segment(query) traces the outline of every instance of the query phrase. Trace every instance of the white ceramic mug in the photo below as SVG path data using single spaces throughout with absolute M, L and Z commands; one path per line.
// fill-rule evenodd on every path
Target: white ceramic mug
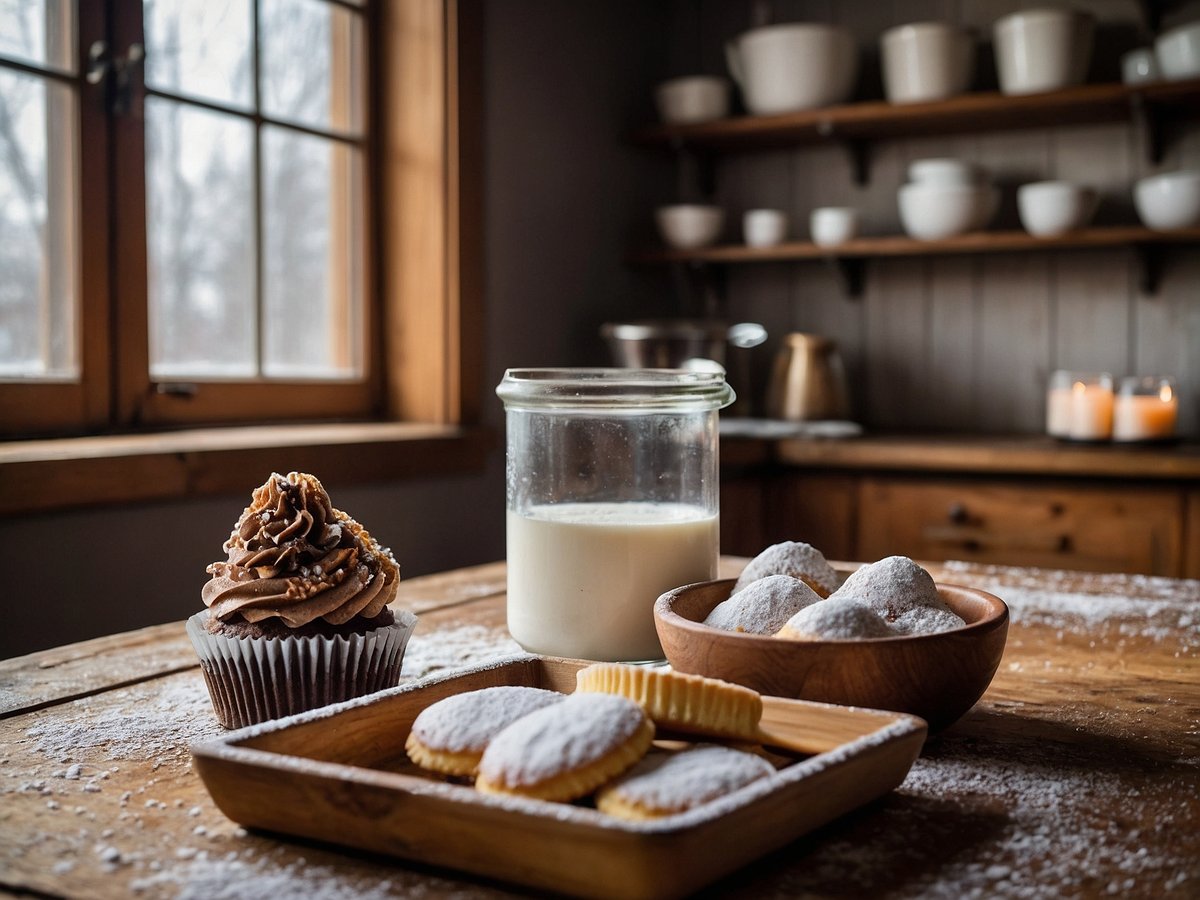
M 1048 8 L 1020 11 L 1001 18 L 994 23 L 993 32 L 996 64 L 1002 93 L 1013 95 L 1027 94 L 1055 90 L 1080 84 L 1084 81 L 1091 56 L 1096 20 L 1090 13 L 1073 10 Z
M 810 232 L 813 242 L 821 246 L 835 246 L 854 239 L 858 235 L 859 218 L 858 209 L 847 207 L 821 207 L 813 210 L 810 216 Z
M 1065 181 L 1043 181 L 1023 185 L 1018 188 L 1017 194 L 1018 214 L 1023 227 L 1032 235 L 1046 237 L 1059 235 L 1085 227 L 1094 214 L 1098 199 L 1095 189 Z
M 743 232 L 745 243 L 752 247 L 769 247 L 783 242 L 786 237 L 788 220 L 786 213 L 779 209 L 751 209 L 745 213 L 743 219 Z
M 940 100 L 963 93 L 969 88 L 974 66 L 975 43 L 970 33 L 952 24 L 941 22 L 920 22 L 898 26 L 887 31 L 881 36 L 880 43 L 885 94 L 890 102 L 899 104 Z
M 791 23 L 761 27 L 745 32 L 726 45 L 726 57 L 731 74 L 741 89 L 746 108 L 754 115 L 768 115 L 810 109 L 846 101 L 853 90 L 857 69 L 857 50 L 852 33 L 843 27 L 813 23 Z
M 1155 52 L 1158 69 L 1166 80 L 1183 80 L 1200 76 L 1200 21 L 1194 21 L 1162 33 L 1155 41 Z

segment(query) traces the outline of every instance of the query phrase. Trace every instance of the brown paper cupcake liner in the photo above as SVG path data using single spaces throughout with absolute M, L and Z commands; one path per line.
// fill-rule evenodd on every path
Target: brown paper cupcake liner
M 411 612 L 396 610 L 394 623 L 362 634 L 327 637 L 237 638 L 210 633 L 205 626 L 209 612 L 203 610 L 188 619 L 186 629 L 197 653 L 217 718 L 225 728 L 238 728 L 372 693 L 398 684 L 404 652 L 417 620 Z

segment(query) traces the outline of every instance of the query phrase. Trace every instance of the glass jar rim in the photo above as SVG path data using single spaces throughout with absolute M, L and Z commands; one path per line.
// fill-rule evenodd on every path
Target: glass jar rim
M 630 411 L 718 410 L 732 403 L 736 397 L 721 371 L 669 369 L 596 368 L 508 368 L 496 392 L 507 408 L 543 408 L 592 409 Z

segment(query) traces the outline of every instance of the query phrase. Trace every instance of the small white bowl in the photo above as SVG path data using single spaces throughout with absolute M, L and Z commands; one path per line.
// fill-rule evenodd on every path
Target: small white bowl
M 1166 80 L 1181 80 L 1200 77 L 1200 20 L 1164 32 L 1155 40 L 1155 54 L 1160 72 Z
M 745 243 L 752 247 L 768 247 L 782 243 L 786 238 L 788 222 L 787 214 L 783 210 L 762 208 L 745 211 L 743 218 L 743 234 Z
M 1086 227 L 1094 214 L 1097 203 L 1097 193 L 1091 188 L 1065 181 L 1046 181 L 1025 184 L 1019 187 L 1017 193 L 1018 214 L 1023 227 L 1032 235 L 1046 237 L 1055 236 Z
M 724 211 L 720 207 L 696 204 L 680 204 L 657 208 L 656 213 L 656 223 L 660 234 L 665 243 L 672 248 L 685 250 L 702 248 L 714 244 L 721 232 L 724 221 Z
M 908 179 L 914 183 L 946 185 L 977 185 L 986 180 L 986 174 L 981 166 L 972 162 L 950 158 L 926 158 L 912 161 L 908 167 Z
M 1020 95 L 1055 90 L 1083 83 L 1091 57 L 1096 21 L 1092 14 L 1078 10 L 1046 8 L 1019 11 L 998 19 L 993 26 L 995 57 L 1001 91 L 1008 95 Z
M 1146 177 L 1136 182 L 1134 190 L 1134 201 L 1139 217 L 1148 228 L 1160 231 L 1167 231 L 1200 225 L 1200 170 L 1182 170 Z
M 810 216 L 810 233 L 813 243 L 822 246 L 834 246 L 848 242 L 857 236 L 859 224 L 858 210 L 850 207 L 821 207 L 813 210 Z
M 969 87 L 974 68 L 975 43 L 970 33 L 955 25 L 944 22 L 919 22 L 898 26 L 883 33 L 880 39 L 881 56 L 885 94 L 889 102 L 896 104 L 927 102 L 948 98 L 965 92 Z
M 665 124 L 693 124 L 721 119 L 728 115 L 730 103 L 730 84 L 726 79 L 713 76 L 686 76 L 663 82 L 656 87 L 654 96 L 660 117 Z
M 900 218 L 905 231 L 909 236 L 921 240 L 940 240 L 984 228 L 994 212 L 996 190 L 990 186 L 962 185 L 942 185 L 915 183 L 902 186 L 898 193 Z

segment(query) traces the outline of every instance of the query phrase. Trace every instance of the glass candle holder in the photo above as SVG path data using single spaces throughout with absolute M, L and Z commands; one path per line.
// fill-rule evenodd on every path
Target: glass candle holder
M 1170 440 L 1174 438 L 1178 412 L 1178 398 L 1174 380 L 1168 376 L 1134 376 L 1121 379 L 1114 403 L 1113 440 L 1123 442 Z
M 659 595 L 677 586 L 715 578 L 719 549 L 718 410 L 735 399 L 722 371 L 607 369 L 509 369 L 497 389 L 506 411 L 507 625 L 514 639 L 530 652 L 607 661 L 651 661 L 663 658 L 651 610 Z
M 1094 442 L 1109 440 L 1112 435 L 1114 400 L 1113 379 L 1109 373 L 1088 373 L 1058 370 L 1051 375 L 1048 387 L 1046 429 L 1049 435 L 1066 440 Z

